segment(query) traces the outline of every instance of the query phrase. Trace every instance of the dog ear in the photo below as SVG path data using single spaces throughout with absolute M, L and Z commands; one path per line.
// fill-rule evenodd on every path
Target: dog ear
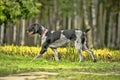
M 39 32 L 40 25 L 38 24 L 36 24 L 34 28 L 35 32 Z

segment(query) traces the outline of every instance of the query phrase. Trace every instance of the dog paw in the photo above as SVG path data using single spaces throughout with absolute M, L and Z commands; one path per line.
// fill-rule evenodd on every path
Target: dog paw
M 96 58 L 95 60 L 94 58 L 93 62 L 97 62 Z
M 55 59 L 55 61 L 59 61 L 59 59 Z
M 79 60 L 79 62 L 83 62 L 85 60 Z

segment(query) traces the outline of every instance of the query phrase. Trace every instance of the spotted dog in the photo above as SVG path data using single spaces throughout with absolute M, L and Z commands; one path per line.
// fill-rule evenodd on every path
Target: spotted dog
M 91 29 L 87 29 L 83 31 L 79 30 L 67 30 L 55 31 L 46 29 L 45 27 L 39 24 L 35 24 L 37 23 L 33 24 L 28 28 L 26 30 L 29 35 L 38 34 L 42 36 L 41 41 L 41 45 L 42 49 L 41 50 L 38 54 L 38 55 L 34 57 L 34 59 L 38 58 L 40 56 L 45 52 L 46 52 L 48 47 L 49 47 L 53 50 L 54 54 L 54 57 L 56 61 L 59 61 L 58 54 L 57 50 L 55 50 L 59 47 L 61 47 L 65 45 L 71 41 L 75 42 L 74 43 L 75 49 L 77 50 L 80 60 L 78 61 L 82 62 L 83 60 L 83 56 L 81 52 L 81 50 L 84 50 L 90 54 L 92 58 L 93 62 L 96 62 L 96 60 L 92 51 L 87 48 L 86 43 L 85 33 L 86 33 Z

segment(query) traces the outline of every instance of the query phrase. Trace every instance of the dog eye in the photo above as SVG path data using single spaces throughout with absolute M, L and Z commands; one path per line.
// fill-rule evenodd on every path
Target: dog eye
M 31 29 L 34 29 L 34 27 L 31 27 Z

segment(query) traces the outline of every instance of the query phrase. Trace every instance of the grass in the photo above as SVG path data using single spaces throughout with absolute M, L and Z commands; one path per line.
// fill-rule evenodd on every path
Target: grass
M 31 62 L 31 61 L 33 58 L 34 57 L 24 56 L 25 57 L 21 56 L 12 55 L 8 55 L 1 53 L 0 54 L 0 76 L 5 76 L 12 75 L 17 73 L 28 72 L 42 71 L 49 72 L 54 72 L 59 73 L 58 75 L 54 76 L 50 76 L 46 77 L 53 80 L 57 78 L 59 80 L 67 79 L 68 80 L 99 80 L 119 80 L 120 78 L 120 64 L 119 62 L 99 61 L 95 63 L 91 61 L 86 61 L 79 63 L 81 62 L 72 62 L 67 60 L 63 60 L 58 62 L 51 60 L 46 60 L 42 58 L 38 58 L 38 59 Z

